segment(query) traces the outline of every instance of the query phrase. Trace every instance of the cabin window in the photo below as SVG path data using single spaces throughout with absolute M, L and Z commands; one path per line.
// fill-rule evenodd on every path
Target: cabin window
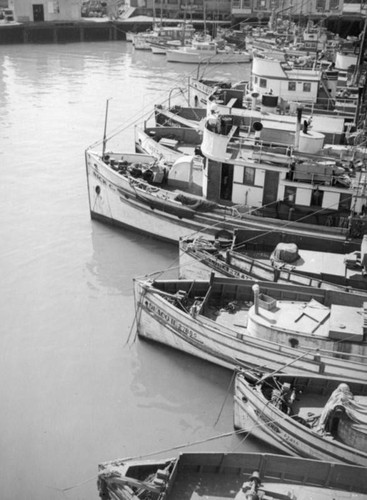
M 306 92 L 311 92 L 311 84 L 310 82 L 306 82 L 304 83 L 303 84 L 303 91 Z
M 266 10 L 266 0 L 255 0 L 254 3 L 254 10 Z
M 296 91 L 296 82 L 288 82 L 288 90 L 291 91 Z
M 330 10 L 335 10 L 339 8 L 339 0 L 330 0 L 329 5 Z
M 296 195 L 296 187 L 292 186 L 285 186 L 284 197 L 284 202 L 288 203 L 293 204 L 295 203 Z
M 326 9 L 326 0 L 316 0 L 316 9 L 319 11 L 325 11 Z
M 339 207 L 338 207 L 340 211 L 350 212 L 351 206 L 351 195 L 346 193 L 340 193 L 339 203 Z
M 267 80 L 263 78 L 260 78 L 259 85 L 262 88 L 266 88 L 267 86 Z
M 244 170 L 243 184 L 248 185 L 254 185 L 255 181 L 255 168 L 249 167 L 245 167 Z
M 322 206 L 323 196 L 323 191 L 319 190 L 318 187 L 315 189 L 313 189 L 311 197 L 311 205 L 320 207 Z

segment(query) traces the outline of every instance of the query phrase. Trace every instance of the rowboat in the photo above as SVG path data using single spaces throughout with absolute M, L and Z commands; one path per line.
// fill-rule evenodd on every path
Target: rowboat
M 278 371 L 302 374 L 323 373 L 331 377 L 342 376 L 346 379 L 367 381 L 367 345 L 364 329 L 366 294 L 347 293 L 333 290 L 324 290 L 304 286 L 213 277 L 209 280 L 164 280 L 134 279 L 134 289 L 137 333 L 142 338 L 164 344 L 229 369 L 239 366 L 263 370 L 267 372 Z
M 281 500 L 309 499 L 320 500 L 365 500 L 367 496 L 367 484 L 365 480 L 365 469 L 361 467 L 327 462 L 323 462 L 279 455 L 248 453 L 202 453 L 182 453 L 176 458 L 149 460 L 120 459 L 100 464 L 97 484 L 100 498 L 104 500 L 177 500 L 202 498 L 227 500 L 264 499 Z
M 333 380 L 322 374 L 305 376 L 277 374 L 264 375 L 257 373 L 238 370 L 236 374 L 234 406 L 234 427 L 246 431 L 287 453 L 320 460 L 325 460 L 367 466 L 367 381 L 345 383 L 342 377 Z

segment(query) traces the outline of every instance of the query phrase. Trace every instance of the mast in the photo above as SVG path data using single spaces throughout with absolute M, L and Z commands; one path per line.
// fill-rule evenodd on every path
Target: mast
M 104 128 L 103 141 L 102 158 L 104 157 L 106 147 L 107 139 L 106 135 L 107 127 L 108 108 L 110 98 L 109 100 L 108 98 L 106 102 L 105 121 Z
M 206 0 L 203 0 L 203 8 L 204 24 L 204 34 L 205 36 L 207 32 L 206 23 Z
M 366 96 L 366 85 L 365 76 L 362 71 L 364 64 L 364 55 L 366 43 L 367 19 L 367 15 L 365 15 L 364 25 L 363 30 L 361 34 L 359 50 L 357 61 L 353 77 L 352 84 L 355 85 L 359 84 L 358 95 L 358 99 L 355 116 L 355 124 L 357 128 L 358 126 L 360 117 L 360 113 L 364 103 Z

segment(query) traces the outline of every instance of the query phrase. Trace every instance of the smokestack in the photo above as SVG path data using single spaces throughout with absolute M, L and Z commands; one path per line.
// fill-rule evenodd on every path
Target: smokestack
M 295 150 L 298 150 L 299 148 L 299 143 L 301 127 L 302 112 L 302 108 L 301 107 L 297 107 L 297 115 L 296 126 L 295 141 L 295 145 L 294 143 Z
M 259 298 L 260 288 L 258 284 L 254 284 L 256 285 L 253 285 L 252 289 L 254 293 L 254 304 L 255 314 L 258 315 L 259 311 Z
M 255 92 L 253 92 L 251 93 L 252 107 L 251 107 L 254 111 L 256 108 L 257 104 L 257 100 L 259 96 L 259 93 Z

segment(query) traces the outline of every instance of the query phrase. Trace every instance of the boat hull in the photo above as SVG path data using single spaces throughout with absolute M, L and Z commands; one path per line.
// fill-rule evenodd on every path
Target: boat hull
M 259 245 L 263 242 L 274 247 L 280 242 L 293 242 L 306 249 L 327 250 L 344 254 L 356 250 L 360 250 L 360 241 L 346 240 L 344 236 L 338 233 L 329 232 L 323 227 L 310 228 L 307 224 L 297 223 L 284 225 L 283 221 L 279 220 L 237 213 L 235 209 L 230 208 L 225 212 L 203 212 L 191 210 L 188 218 L 173 213 L 168 206 L 161 208 L 138 199 L 136 191 L 128 182 L 102 162 L 94 152 L 86 151 L 86 168 L 89 200 L 91 217 L 121 227 L 128 227 L 134 230 L 148 234 L 157 238 L 177 244 L 181 238 L 196 234 L 202 234 L 215 237 L 221 231 L 225 230 L 232 231 L 239 228 L 247 229 L 252 238 L 256 238 Z
M 359 465 L 367 467 L 367 454 L 343 444 L 333 439 L 328 439 L 310 429 L 301 423 L 286 415 L 279 409 L 272 404 L 261 394 L 261 390 L 249 384 L 241 373 L 237 373 L 235 385 L 234 410 L 234 425 L 236 429 L 240 429 L 251 434 L 284 452 L 293 455 L 320 460 L 326 460 Z
M 244 498 L 242 489 L 245 481 L 249 481 L 258 474 L 261 481 L 256 487 L 261 495 L 265 490 L 268 498 L 290 498 L 289 494 L 292 490 L 292 498 L 322 498 L 326 500 L 365 500 L 367 496 L 367 487 L 364 476 L 365 470 L 361 467 L 305 459 L 273 454 L 243 453 L 218 453 L 203 452 L 195 453 L 185 452 L 174 458 L 157 460 L 149 459 L 130 460 L 126 459 L 109 461 L 99 465 L 98 486 L 100 496 L 107 500 L 130 499 L 132 491 L 154 491 L 154 484 L 161 486 L 165 500 L 179 500 L 198 497 L 198 492 L 205 491 L 205 498 L 219 498 L 219 492 L 221 500 L 230 500 L 234 498 L 234 492 L 239 491 L 235 498 Z M 154 480 L 158 475 L 161 479 L 155 482 Z M 157 498 L 164 498 L 160 494 Z
M 216 322 L 203 315 L 184 311 L 170 303 L 161 292 L 153 287 L 147 282 L 135 280 L 134 284 L 135 304 L 137 323 L 137 332 L 140 337 L 160 343 L 226 368 L 233 369 L 237 366 L 249 367 L 269 371 L 289 371 L 302 374 L 316 373 L 324 373 L 332 377 L 337 377 L 341 375 L 348 379 L 361 380 L 367 380 L 367 369 L 363 364 L 340 358 L 322 355 L 314 350 L 313 354 L 305 345 L 300 349 L 293 349 L 286 341 L 280 342 L 274 335 L 273 331 L 269 331 L 270 341 L 265 334 L 258 337 L 247 329 L 246 325 L 239 324 L 234 328 Z M 197 295 L 201 286 L 200 295 L 208 293 L 209 282 L 198 282 Z M 193 286 L 191 281 L 180 281 L 178 290 L 188 291 Z M 240 286 L 240 284 L 233 280 L 233 286 Z M 248 282 L 249 293 L 253 282 Z M 241 295 L 246 292 L 243 288 Z M 227 282 L 228 287 L 232 286 Z
M 193 240 L 180 240 L 179 247 L 179 277 L 185 279 L 208 279 L 213 272 L 218 276 L 242 279 L 251 279 L 281 283 L 285 283 L 331 290 L 349 291 L 359 293 L 367 293 L 367 284 L 359 274 L 353 278 L 357 271 L 351 270 L 351 278 L 347 277 L 348 270 L 343 262 L 343 274 L 331 274 L 326 267 L 320 272 L 297 272 L 296 266 L 282 264 L 278 266 L 273 266 L 268 263 L 238 252 L 227 249 L 226 252 L 220 251 L 213 244 L 209 247 L 211 242 L 199 239 Z M 326 261 L 330 266 L 330 272 L 332 264 L 339 264 L 341 259 L 346 259 L 342 255 L 326 254 Z M 316 253 L 314 259 L 320 256 Z
M 177 50 L 173 49 L 173 50 L 168 49 L 166 53 L 166 57 L 168 62 L 173 62 L 193 64 L 203 63 L 210 64 L 229 64 L 248 63 L 252 60 L 250 54 L 246 53 L 224 53 L 208 54 L 191 51 Z

